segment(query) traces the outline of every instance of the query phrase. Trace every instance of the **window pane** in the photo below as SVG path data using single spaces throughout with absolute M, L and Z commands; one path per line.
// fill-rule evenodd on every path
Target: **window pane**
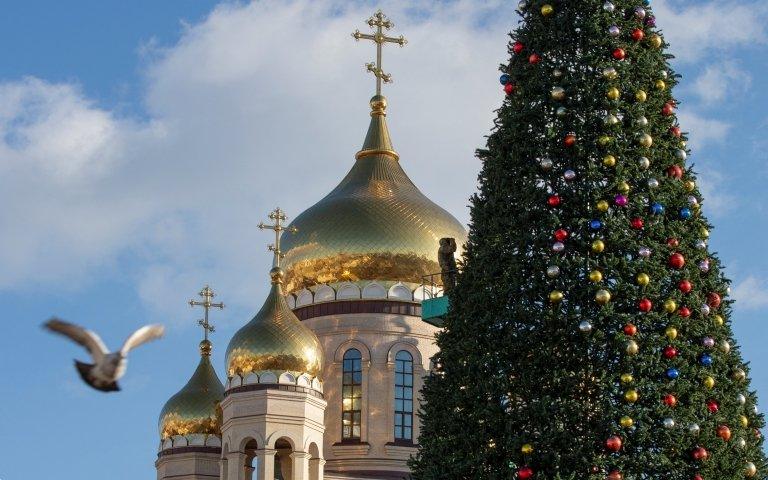
M 410 415 L 404 415 L 404 425 L 409 427 L 412 426 L 412 416 Z
M 353 436 L 355 438 L 360 438 L 360 433 L 361 429 L 360 426 L 354 426 L 352 430 Z
M 406 375 L 404 379 L 404 385 L 409 386 L 413 386 L 413 376 L 411 375 Z
M 352 374 L 352 381 L 356 384 L 361 384 L 362 382 L 362 373 L 361 371 L 357 371 Z
M 406 439 L 411 440 L 412 438 L 412 429 L 407 427 L 405 428 L 404 429 L 404 433 L 403 438 Z
M 397 427 L 396 425 L 395 430 L 395 438 L 400 439 L 402 438 L 403 431 L 402 427 Z
M 399 399 L 395 401 L 395 411 L 403 411 L 403 400 L 399 400 Z
M 413 389 L 411 388 L 405 388 L 404 391 L 404 398 L 409 400 L 413 398 Z

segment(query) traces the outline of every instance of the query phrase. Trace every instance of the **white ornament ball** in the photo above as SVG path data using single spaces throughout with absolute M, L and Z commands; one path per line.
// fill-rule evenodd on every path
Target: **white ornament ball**
M 738 394 L 736 398 L 738 404 L 743 406 L 744 405 L 746 404 L 746 397 L 742 394 Z
M 710 337 L 705 337 L 702 341 L 702 345 L 708 348 L 712 348 L 715 344 L 715 342 L 714 338 Z
M 702 304 L 700 308 L 700 311 L 703 316 L 707 316 L 710 314 L 711 310 L 708 304 Z
M 746 447 L 746 442 L 744 438 L 738 438 L 737 440 L 736 438 L 735 444 L 738 448 L 743 449 Z
M 707 245 L 705 241 L 703 240 L 698 240 L 695 244 L 695 246 L 696 248 L 701 250 L 706 249 Z
M 567 109 L 566 108 L 561 106 L 556 109 L 556 114 L 558 117 L 562 117 L 566 115 L 567 111 Z
M 666 418 L 663 420 L 663 424 L 665 428 L 670 429 L 674 428 L 676 424 L 675 420 L 671 418 Z
M 648 187 L 652 189 L 658 188 L 660 184 L 658 180 L 654 178 L 652 178 L 648 180 Z
M 662 70 L 660 73 L 661 78 L 663 79 L 667 79 L 668 77 L 668 72 L 666 70 Z
M 560 273 L 560 269 L 558 266 L 554 265 L 548 267 L 546 272 L 548 277 L 550 278 L 554 278 L 558 277 Z
M 730 353 L 731 347 L 730 343 L 726 340 L 723 340 L 720 345 L 720 349 L 722 352 L 727 354 Z
M 552 250 L 555 252 L 561 252 L 565 249 L 565 245 L 561 242 L 555 242 L 552 247 Z
M 684 150 L 682 149 L 678 149 L 675 151 L 675 155 L 677 159 L 682 160 L 686 160 L 687 158 L 687 152 Z
M 575 179 L 576 178 L 576 174 L 575 171 L 569 169 L 564 172 L 563 177 L 566 181 L 571 181 Z
M 547 170 L 547 171 L 552 169 L 553 165 L 553 161 L 550 159 L 544 159 L 540 160 L 540 165 L 542 169 Z
M 641 20 L 645 19 L 646 15 L 646 11 L 642 7 L 639 7 L 635 8 L 634 13 L 636 17 L 637 18 Z
M 614 37 L 614 38 L 619 36 L 621 33 L 621 31 L 619 27 L 615 25 L 612 25 L 608 30 L 610 36 Z
M 582 321 L 579 325 L 579 330 L 583 333 L 587 333 L 591 332 L 592 328 L 592 324 L 590 322 L 586 321 Z
M 700 427 L 698 424 L 694 423 L 693 423 L 689 425 L 688 430 L 691 435 L 698 435 L 700 432 Z
M 691 195 L 692 196 L 689 196 L 687 200 L 690 205 L 696 205 L 698 204 L 698 200 L 695 196 Z
M 647 157 L 643 156 L 644 157 L 640 157 L 639 162 L 639 166 L 643 169 L 648 169 L 650 166 L 650 161 Z
M 648 121 L 647 117 L 643 116 L 641 116 L 636 119 L 636 124 L 641 127 L 643 127 L 647 126 L 649 122 Z
M 609 13 L 613 13 L 615 10 L 615 6 L 612 2 L 608 1 L 606 1 L 603 5 L 604 12 L 605 11 Z
M 647 247 L 641 247 L 639 250 L 639 255 L 644 258 L 647 258 L 651 256 L 651 249 Z
M 698 265 L 700 271 L 704 273 L 705 273 L 709 272 L 710 268 L 710 263 L 708 259 L 707 259 L 700 261 Z

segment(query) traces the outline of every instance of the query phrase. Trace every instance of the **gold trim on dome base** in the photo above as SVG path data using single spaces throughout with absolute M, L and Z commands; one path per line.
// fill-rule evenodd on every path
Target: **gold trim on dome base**
M 199 418 L 189 419 L 182 417 L 179 413 L 173 412 L 168 414 L 161 419 L 162 430 L 161 431 L 161 438 L 164 439 L 176 436 L 184 436 L 194 434 L 199 434 L 220 435 L 221 421 L 217 413 L 217 417 Z M 216 411 L 221 411 L 218 407 Z
M 327 257 L 303 260 L 289 266 L 286 270 L 286 292 L 294 292 L 321 284 L 328 284 L 348 282 L 355 282 L 363 280 L 385 280 L 408 282 L 418 285 L 422 283 L 424 276 L 431 274 L 439 270 L 438 263 L 425 257 L 410 253 L 395 253 L 386 252 L 382 253 L 339 254 Z

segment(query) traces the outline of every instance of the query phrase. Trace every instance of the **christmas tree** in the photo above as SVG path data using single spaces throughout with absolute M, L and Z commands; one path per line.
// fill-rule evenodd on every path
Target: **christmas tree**
M 511 35 L 509 64 L 502 66 L 501 83 L 506 96 L 486 147 L 477 153 L 483 163 L 479 191 L 472 199 L 470 233 L 457 286 L 453 289 L 433 373 L 425 382 L 420 453 L 412 465 L 416 479 L 610 479 L 719 480 L 767 477 L 760 429 L 764 424 L 730 325 L 729 281 L 722 275 L 720 262 L 707 246 L 710 226 L 701 211 L 702 199 L 687 159 L 686 137 L 677 121 L 673 88 L 679 81 L 647 0 L 536 0 L 520 2 L 521 24 Z

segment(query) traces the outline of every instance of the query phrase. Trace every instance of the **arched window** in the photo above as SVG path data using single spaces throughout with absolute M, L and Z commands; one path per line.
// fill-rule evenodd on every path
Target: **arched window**
M 394 437 L 396 441 L 402 441 L 413 442 L 413 357 L 408 351 L 402 350 L 396 354 L 395 375 L 395 406 Z
M 351 349 L 345 352 L 343 359 L 342 402 L 342 440 L 359 440 L 361 436 L 361 414 L 362 392 L 362 356 L 359 350 L 355 349 Z

